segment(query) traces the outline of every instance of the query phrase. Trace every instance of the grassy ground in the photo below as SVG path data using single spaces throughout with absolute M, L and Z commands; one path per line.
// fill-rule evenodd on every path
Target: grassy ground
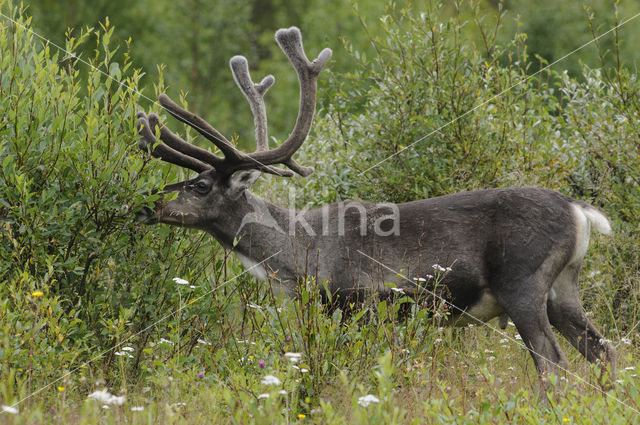
M 553 379 L 548 394 L 541 393 L 535 368 L 512 323 L 502 332 L 495 322 L 458 329 L 443 328 L 423 310 L 413 305 L 413 315 L 405 322 L 390 320 L 404 300 L 391 304 L 373 302 L 347 318 L 322 308 L 313 284 L 302 290 L 300 300 L 283 304 L 271 297 L 268 290 L 251 280 L 240 278 L 239 285 L 213 298 L 228 309 L 217 320 L 217 331 L 196 338 L 191 331 L 197 322 L 189 314 L 189 304 L 197 294 L 184 293 L 184 309 L 178 315 L 173 332 L 157 340 L 137 338 L 123 339 L 114 356 L 109 353 L 71 373 L 62 370 L 50 375 L 64 378 L 15 406 L 20 413 L 2 413 L 2 423 L 15 424 L 38 423 L 70 424 L 101 423 L 165 424 L 234 423 L 312 423 L 323 424 L 356 423 L 492 423 L 598 423 L 636 423 L 640 407 L 638 350 L 629 335 L 607 330 L 618 351 L 618 373 L 612 389 L 601 391 L 607 385 L 596 367 L 591 366 L 571 347 L 562 341 L 571 366 L 561 379 Z M 12 385 L 3 385 L 3 399 L 16 401 L 27 397 L 39 384 L 23 382 L 18 395 L 11 392 Z M 91 399 L 90 394 L 105 389 L 124 403 Z M 292 358 L 287 353 L 300 353 L 300 359 Z M 367 394 L 372 401 L 365 407 Z M 276 377 L 270 385 L 267 376 Z

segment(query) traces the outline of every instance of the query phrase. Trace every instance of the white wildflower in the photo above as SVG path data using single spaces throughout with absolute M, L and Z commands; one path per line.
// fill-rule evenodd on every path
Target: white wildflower
M 164 338 L 161 338 L 159 342 L 158 343 L 158 344 L 162 344 L 166 343 L 172 345 L 176 344 L 172 341 L 168 340 Z
M 189 288 L 192 289 L 196 289 L 196 286 L 194 285 L 190 285 Z
M 263 377 L 262 381 L 261 381 L 263 385 L 280 385 L 281 383 L 281 381 L 276 377 L 272 375 L 267 375 Z
M 401 294 L 405 295 L 405 293 L 403 289 L 401 288 L 391 287 L 390 289 L 395 292 Z
M 287 395 L 287 391 L 285 390 L 280 390 L 278 393 L 278 394 L 283 395 Z
M 295 363 L 299 362 L 301 359 L 302 355 L 301 353 L 293 352 L 286 352 L 284 355 L 285 359 L 286 357 L 290 362 Z
M 629 338 L 624 337 L 620 339 L 620 342 L 626 345 L 631 345 L 631 339 Z
M 19 410 L 16 408 L 12 406 L 2 405 L 1 408 L 0 413 L 7 413 L 12 414 L 14 415 L 19 413 Z
M 517 340 L 522 340 L 522 336 L 521 338 L 520 334 L 517 334 L 513 337 Z
M 261 310 L 262 308 L 262 307 L 256 304 L 249 303 L 248 305 L 247 303 L 247 307 L 253 308 L 254 309 Z
M 129 352 L 133 352 L 135 351 L 134 348 L 126 346 L 122 348 L 122 351 Z
M 88 395 L 88 398 L 96 400 L 103 403 L 117 405 L 123 405 L 126 399 L 126 396 L 116 396 L 111 394 L 105 389 L 98 391 L 96 391 Z
M 257 396 L 258 401 L 259 400 L 262 399 L 266 399 L 270 397 L 271 396 L 267 393 L 264 393 Z
M 450 267 L 445 267 L 441 266 L 438 264 L 434 264 L 432 267 L 435 271 L 440 272 L 448 272 L 452 271 L 452 268 Z
M 129 358 L 133 358 L 133 356 L 126 352 L 122 351 L 120 352 L 115 352 L 114 355 L 119 356 L 123 356 Z
M 504 339 L 500 339 L 499 342 L 500 344 L 504 344 L 508 342 L 509 340 L 506 338 L 502 338 Z
M 203 339 L 199 339 L 196 341 L 200 344 L 207 345 L 212 345 L 211 343 Z
M 190 282 L 186 280 L 178 277 L 174 277 L 172 280 L 177 284 L 182 285 L 188 285 L 189 283 Z
M 144 411 L 144 406 L 133 406 L 132 408 L 131 406 L 131 411 Z
M 363 407 L 366 407 L 373 403 L 380 403 L 380 400 L 375 396 L 371 394 L 367 394 L 369 395 L 363 396 L 358 398 L 358 404 Z
M 625 369 L 623 370 L 632 371 L 630 370 L 635 370 L 635 367 L 633 366 L 628 366 L 630 367 L 625 367 Z

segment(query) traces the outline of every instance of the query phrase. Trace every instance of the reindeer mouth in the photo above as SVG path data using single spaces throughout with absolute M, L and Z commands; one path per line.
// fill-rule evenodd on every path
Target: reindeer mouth
M 136 212 L 136 219 L 140 222 L 144 224 L 149 225 L 158 223 L 158 219 L 154 210 L 148 207 L 144 207 Z

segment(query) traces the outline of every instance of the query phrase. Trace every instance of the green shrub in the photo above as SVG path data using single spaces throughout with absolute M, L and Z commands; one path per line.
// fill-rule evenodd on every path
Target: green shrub
M 134 211 L 153 199 L 142 192 L 160 186 L 166 178 L 176 179 L 175 170 L 169 173 L 138 151 L 135 125 L 141 72 L 132 69 L 128 60 L 120 64 L 111 60 L 115 51 L 109 42 L 113 29 L 107 23 L 98 31 L 87 29 L 77 35 L 69 34 L 65 53 L 39 41 L 30 30 L 30 22 L 8 4 L 2 4 L 2 10 L 10 10 L 16 23 L 3 19 L 0 23 L 0 328 L 0 375 L 5 376 L 14 369 L 16 382 L 47 382 L 94 356 L 104 359 L 92 366 L 110 376 L 109 366 L 113 363 L 113 351 L 105 351 L 174 310 L 180 301 L 173 277 L 199 278 L 217 260 L 203 237 L 166 227 L 146 228 L 136 222 Z M 127 341 L 132 345 L 143 345 L 151 335 L 164 335 L 176 322 L 176 316 Z M 74 52 L 81 43 L 95 43 L 95 54 L 91 57 L 75 57 Z M 191 310 L 189 321 L 203 312 L 204 307 Z M 78 67 L 90 69 L 84 78 L 79 77 Z M 204 315 L 202 323 L 214 323 Z M 204 292 L 207 288 L 203 285 L 195 291 Z

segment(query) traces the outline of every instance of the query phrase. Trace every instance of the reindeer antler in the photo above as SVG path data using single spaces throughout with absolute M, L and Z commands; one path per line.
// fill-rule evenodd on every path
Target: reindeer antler
M 243 93 L 249 103 L 254 118 L 255 134 L 257 148 L 256 151 L 268 150 L 268 133 L 266 108 L 264 102 L 264 96 L 268 90 L 275 82 L 275 78 L 271 75 L 266 76 L 259 84 L 255 84 L 251 79 L 247 60 L 244 56 L 234 56 L 230 61 L 230 66 L 236 83 Z
M 231 59 L 230 64 L 234 79 L 248 101 L 254 118 L 255 134 L 257 147 L 255 152 L 247 154 L 238 150 L 218 131 L 199 116 L 183 109 L 164 94 L 159 95 L 158 101 L 167 112 L 179 120 L 191 126 L 220 149 L 224 157 L 220 157 L 206 150 L 193 145 L 185 141 L 161 124 L 155 114 L 138 113 L 138 126 L 141 139 L 138 145 L 145 150 L 150 150 L 152 155 L 168 162 L 200 172 L 213 168 L 221 174 L 229 175 L 236 171 L 250 169 L 256 169 L 272 174 L 289 177 L 293 175 L 292 171 L 303 176 L 313 173 L 313 168 L 299 165 L 291 157 L 299 149 L 309 133 L 316 106 L 317 77 L 333 53 L 326 47 L 314 61 L 309 61 L 303 49 L 301 34 L 298 28 L 292 27 L 288 29 L 281 29 L 276 32 L 275 38 L 297 73 L 300 86 L 300 100 L 298 116 L 292 132 L 281 145 L 273 149 L 268 148 L 267 116 L 264 101 L 264 95 L 274 82 L 274 77 L 270 75 L 266 77 L 258 84 L 253 83 L 249 73 L 247 60 L 241 56 L 236 56 Z M 157 141 L 152 129 L 157 126 L 160 130 L 161 143 Z M 283 164 L 291 170 L 283 170 L 270 165 Z

